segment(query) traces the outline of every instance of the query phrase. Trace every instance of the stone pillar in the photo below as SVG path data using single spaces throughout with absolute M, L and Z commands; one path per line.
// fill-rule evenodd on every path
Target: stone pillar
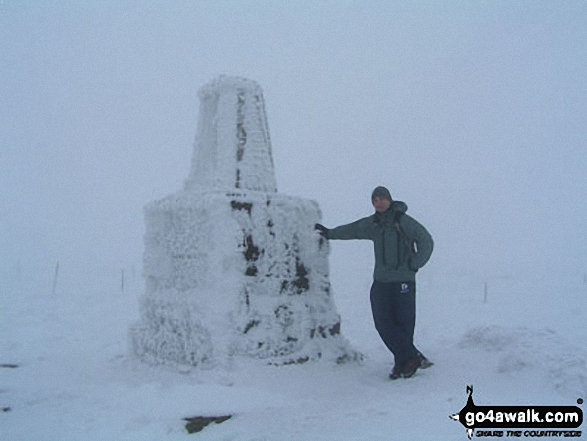
M 141 321 L 131 328 L 132 351 L 146 362 L 197 365 L 221 362 L 238 355 L 256 358 L 278 365 L 324 359 L 340 363 L 361 358 L 341 335 L 341 324 L 332 297 L 328 275 L 328 244 L 314 230 L 313 225 L 320 221 L 321 213 L 316 202 L 280 194 L 277 190 L 262 90 L 254 81 L 231 77 L 220 77 L 200 90 L 201 105 L 191 172 L 183 190 L 145 206 L 146 230 L 144 260 L 145 292 L 141 300 Z

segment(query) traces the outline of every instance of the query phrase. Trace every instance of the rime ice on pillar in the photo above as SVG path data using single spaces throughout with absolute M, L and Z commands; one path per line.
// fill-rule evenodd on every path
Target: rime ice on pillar
M 340 362 L 361 358 L 340 334 L 340 320 L 331 296 L 328 274 L 328 247 L 312 228 L 321 218 L 316 202 L 277 193 L 269 133 L 261 88 L 254 81 L 231 77 L 220 77 L 200 90 L 201 104 L 191 172 L 183 190 L 145 206 L 146 227 L 144 261 L 146 289 L 141 301 L 141 321 L 131 328 L 132 350 L 141 358 L 149 362 L 194 365 L 221 362 L 237 354 L 265 360 L 273 364 L 301 363 L 309 360 L 324 359 Z
M 277 191 L 264 101 L 261 88 L 257 83 L 244 79 L 229 77 L 220 77 L 200 90 L 200 113 L 191 172 L 186 184 L 186 189 L 197 190 L 227 190 L 244 189 L 272 193 Z

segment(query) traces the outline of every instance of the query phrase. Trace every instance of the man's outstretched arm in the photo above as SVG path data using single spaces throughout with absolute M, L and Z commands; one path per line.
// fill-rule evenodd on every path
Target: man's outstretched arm
M 329 229 L 320 224 L 316 224 L 315 229 L 319 231 L 320 234 L 328 239 L 341 240 L 364 239 L 372 239 L 372 222 L 370 216 L 351 223 L 339 226 L 335 228 Z

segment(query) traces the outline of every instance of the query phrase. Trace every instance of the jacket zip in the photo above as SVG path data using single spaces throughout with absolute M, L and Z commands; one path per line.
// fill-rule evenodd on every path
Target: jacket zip
M 383 260 L 383 264 L 386 265 L 387 265 L 386 257 L 385 238 L 385 229 L 382 229 L 382 242 Z

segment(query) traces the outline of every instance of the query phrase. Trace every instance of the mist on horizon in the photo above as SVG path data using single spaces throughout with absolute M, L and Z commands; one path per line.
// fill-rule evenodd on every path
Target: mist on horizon
M 0 6 L 0 245 L 0 279 L 15 290 L 21 282 L 49 287 L 57 261 L 70 289 L 83 289 L 107 280 L 116 287 L 122 268 L 139 279 L 143 246 L 143 205 L 182 188 L 190 168 L 199 107 L 198 89 L 220 74 L 238 75 L 257 81 L 264 90 L 279 192 L 317 200 L 327 227 L 349 222 L 372 213 L 369 196 L 374 186 L 385 185 L 433 235 L 436 247 L 428 271 L 489 277 L 532 273 L 578 281 L 587 276 L 587 236 L 585 232 L 587 184 L 587 86 L 587 6 L 583 1 L 540 2 L 416 3 L 307 2 L 287 5 L 264 2 L 187 2 L 171 5 L 161 2 L 129 3 L 23 3 L 6 0 Z M 368 244 L 335 245 L 330 258 L 334 278 L 355 258 L 363 272 L 372 258 Z

